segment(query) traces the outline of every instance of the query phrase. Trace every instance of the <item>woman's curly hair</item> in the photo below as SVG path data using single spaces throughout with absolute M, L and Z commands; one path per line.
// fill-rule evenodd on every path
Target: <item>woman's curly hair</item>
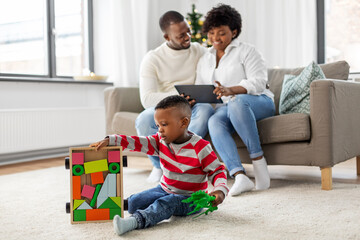
M 229 26 L 230 30 L 232 31 L 236 29 L 237 30 L 237 34 L 236 35 L 233 39 L 237 38 L 241 32 L 242 25 L 242 21 L 240 13 L 234 8 L 233 8 L 229 5 L 224 4 L 220 4 L 215 7 L 214 7 L 209 11 L 205 17 L 205 20 L 203 24 L 202 31 L 207 34 L 212 28 L 217 27 L 224 25 L 225 26 Z

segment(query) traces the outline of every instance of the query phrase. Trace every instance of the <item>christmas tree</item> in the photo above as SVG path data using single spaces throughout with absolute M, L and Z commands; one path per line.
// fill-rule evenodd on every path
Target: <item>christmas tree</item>
M 208 42 L 206 34 L 202 33 L 202 28 L 203 22 L 200 18 L 204 15 L 200 13 L 199 14 L 195 6 L 195 4 L 192 4 L 192 11 L 191 13 L 187 13 L 187 19 L 190 26 L 192 30 L 191 33 L 192 33 L 191 37 L 191 41 L 193 42 L 197 42 L 206 46 L 210 46 L 210 43 Z

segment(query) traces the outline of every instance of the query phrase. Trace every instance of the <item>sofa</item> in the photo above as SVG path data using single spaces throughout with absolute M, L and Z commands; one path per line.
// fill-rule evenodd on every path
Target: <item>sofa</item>
M 258 122 L 259 136 L 268 165 L 278 165 L 315 166 L 321 169 L 321 185 L 324 190 L 332 190 L 332 167 L 336 164 L 357 156 L 357 174 L 360 175 L 360 83 L 348 81 L 349 69 L 348 63 L 343 61 L 320 65 L 327 79 L 313 81 L 310 86 L 310 115 L 301 113 L 279 115 L 278 108 L 284 74 L 298 75 L 304 68 L 286 69 L 268 69 L 268 77 L 270 89 L 275 94 L 276 115 Z M 111 87 L 104 90 L 106 121 L 106 134 L 116 134 L 136 135 L 135 124 L 135 119 L 143 109 L 140 100 L 138 88 Z M 244 163 L 251 163 L 245 146 L 237 134 L 233 135 L 241 158 Z M 205 139 L 211 140 L 208 135 Z M 127 154 L 137 154 L 129 152 Z

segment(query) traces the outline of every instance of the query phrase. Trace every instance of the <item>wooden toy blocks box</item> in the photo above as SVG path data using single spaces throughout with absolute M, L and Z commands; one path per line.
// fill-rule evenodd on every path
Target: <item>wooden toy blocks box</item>
M 115 147 L 105 147 L 98 151 L 91 147 L 70 148 L 69 152 L 68 165 L 70 172 L 70 201 L 69 208 L 71 215 L 71 223 L 102 222 L 112 221 L 115 215 L 124 216 L 123 205 L 123 171 L 122 148 L 117 146 Z

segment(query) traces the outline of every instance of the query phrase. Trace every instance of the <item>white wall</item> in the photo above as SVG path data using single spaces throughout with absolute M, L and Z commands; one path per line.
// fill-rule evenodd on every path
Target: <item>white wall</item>
M 103 90 L 111 85 L 91 84 L 53 83 L 41 82 L 16 82 L 0 81 L 0 110 L 9 109 L 19 109 L 42 108 L 65 108 L 88 107 L 104 107 Z
M 11 153 L 15 154 L 19 152 L 63 148 L 65 149 L 70 146 L 85 145 L 103 138 L 105 135 L 105 120 L 104 97 L 103 92 L 105 88 L 111 86 L 110 84 L 101 84 L 42 82 L 0 81 L 0 164 L 7 161 L 6 157 Z M 41 151 L 46 155 L 46 151 Z M 35 156 L 33 159 L 40 158 Z

